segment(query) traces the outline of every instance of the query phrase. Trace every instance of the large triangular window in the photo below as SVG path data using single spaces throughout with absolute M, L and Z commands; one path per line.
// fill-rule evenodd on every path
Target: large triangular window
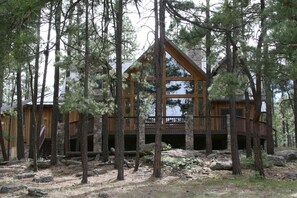
M 170 54 L 166 52 L 166 76 L 169 77 L 190 77 L 191 75 L 184 67 L 177 62 L 175 58 L 173 58 Z

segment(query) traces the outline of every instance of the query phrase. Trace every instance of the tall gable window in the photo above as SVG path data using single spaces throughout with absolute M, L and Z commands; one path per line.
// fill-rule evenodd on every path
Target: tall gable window
M 170 54 L 166 52 L 166 76 L 169 77 L 190 77 L 191 75 L 188 71 L 175 60 Z

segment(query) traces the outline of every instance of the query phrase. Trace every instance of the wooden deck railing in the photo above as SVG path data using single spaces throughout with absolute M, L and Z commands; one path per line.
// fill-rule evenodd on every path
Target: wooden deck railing
M 161 128 L 167 131 L 174 130 L 178 130 L 180 131 L 185 129 L 185 116 L 166 116 L 168 117 L 163 116 L 162 119 Z M 217 131 L 218 132 L 227 132 L 227 116 L 211 116 L 211 125 L 210 130 L 213 132 Z M 193 124 L 194 124 L 193 128 L 195 131 L 206 132 L 206 116 L 193 116 Z M 137 126 L 136 121 L 136 117 L 124 117 L 124 131 L 135 131 Z M 236 125 L 238 134 L 246 134 L 246 123 L 245 118 L 241 117 L 236 117 Z M 145 128 L 151 131 L 155 128 L 156 124 L 156 116 L 149 116 L 145 121 Z M 115 117 L 109 117 L 108 122 L 108 131 L 115 131 Z M 266 136 L 266 123 L 260 122 L 259 130 L 260 132 L 260 136 Z M 254 121 L 250 120 L 251 126 L 251 132 L 253 128 L 253 122 Z
M 242 133 L 242 134 L 246 133 L 246 118 L 237 116 L 236 118 L 237 126 L 236 124 L 238 133 Z M 267 126 L 265 122 L 261 122 L 260 120 L 259 125 L 259 135 L 262 136 L 266 136 L 266 132 Z M 251 120 L 249 120 L 251 129 L 251 134 L 253 134 L 253 128 L 254 124 L 253 120 L 249 119 Z
M 227 120 L 226 116 L 211 116 L 210 119 L 211 124 L 210 126 L 210 130 L 213 131 L 223 131 L 227 130 Z M 202 130 L 202 131 L 206 130 L 206 125 L 207 117 L 205 116 L 194 116 L 194 130 Z
M 185 125 L 186 119 L 184 116 L 166 116 L 168 117 L 163 116 L 162 119 L 161 127 L 164 132 L 169 134 L 177 132 L 182 134 L 185 129 Z M 223 133 L 227 132 L 227 116 L 211 116 L 211 125 L 210 130 L 213 134 L 214 132 Z M 206 133 L 206 116 L 193 116 L 193 130 L 197 133 Z M 124 117 L 123 127 L 125 132 L 135 133 L 137 126 L 137 121 L 136 117 Z M 246 119 L 242 117 L 236 117 L 236 123 L 237 131 L 239 135 L 244 135 L 246 132 Z M 156 116 L 150 116 L 145 119 L 145 127 L 149 133 L 154 133 L 154 129 L 156 126 Z M 74 122 L 71 122 L 69 126 L 70 137 L 76 137 L 78 130 L 79 126 L 79 122 L 78 121 Z M 108 129 L 112 134 L 115 130 L 115 117 L 109 117 L 108 122 Z M 266 123 L 260 122 L 259 128 L 260 136 L 265 138 L 266 134 Z M 93 128 L 94 120 L 89 118 L 88 123 L 88 132 L 89 134 L 93 133 Z M 253 129 L 253 122 L 254 121 L 250 120 L 251 128 L 251 132 Z

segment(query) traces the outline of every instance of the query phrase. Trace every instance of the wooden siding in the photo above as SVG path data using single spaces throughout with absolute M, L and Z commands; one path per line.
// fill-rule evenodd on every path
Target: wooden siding
M 50 138 L 51 137 L 51 133 L 52 115 L 52 106 L 44 106 L 42 116 L 42 126 L 44 126 L 46 127 L 45 131 L 46 130 L 45 136 L 46 138 Z M 30 138 L 30 130 L 31 124 L 30 122 L 31 106 L 28 106 L 24 107 L 24 140 L 26 144 L 29 144 Z M 38 110 L 36 114 L 37 116 L 38 114 Z
M 17 127 L 16 122 L 17 124 L 17 118 L 13 116 L 6 116 L 1 118 L 2 120 L 2 125 L 3 133 L 5 137 L 10 137 L 10 148 L 16 146 L 16 141 L 17 135 L 16 130 L 17 132 Z M 8 142 L 6 138 L 5 139 L 6 148 L 8 148 Z

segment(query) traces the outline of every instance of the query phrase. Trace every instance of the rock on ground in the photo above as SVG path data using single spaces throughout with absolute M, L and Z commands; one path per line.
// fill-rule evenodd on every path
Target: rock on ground
M 297 160 L 297 151 L 295 150 L 286 150 L 282 151 L 279 151 L 274 154 L 278 156 L 282 156 L 284 157 L 286 161 L 292 161 Z
M 27 188 L 25 185 L 21 185 L 9 184 L 3 184 L 5 185 L 1 185 L 0 188 L 0 193 L 10 193 L 20 190 Z

